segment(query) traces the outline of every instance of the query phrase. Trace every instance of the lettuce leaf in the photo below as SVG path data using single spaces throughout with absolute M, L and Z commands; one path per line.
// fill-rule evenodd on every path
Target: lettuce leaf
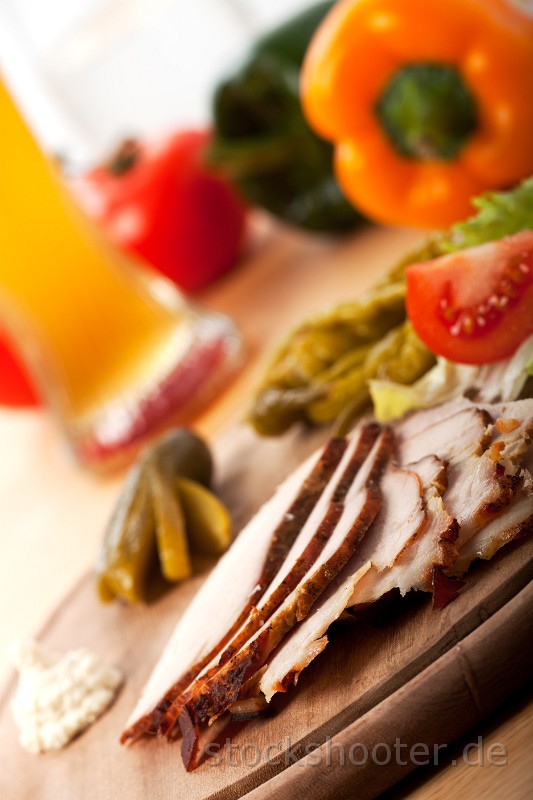
M 479 212 L 467 220 L 456 224 L 440 239 L 439 243 L 443 253 L 448 253 L 483 244 L 525 230 L 533 228 L 533 176 L 524 181 L 512 190 L 503 192 L 490 192 L 472 200 Z
M 374 406 L 374 411 L 377 421 L 384 423 L 399 418 L 409 411 L 434 406 L 469 393 L 474 395 L 480 402 L 509 401 L 517 399 L 523 390 L 529 375 L 533 375 L 533 336 L 530 336 L 510 359 L 477 367 L 454 363 L 438 357 L 437 364 L 412 385 L 405 385 L 386 380 L 373 380 L 368 383 Z
M 369 380 L 369 388 L 374 408 L 374 413 L 377 420 L 383 424 L 399 418 L 409 411 L 416 409 L 427 408 L 440 404 L 466 393 L 475 383 L 480 368 L 464 365 L 456 364 L 439 357 L 436 365 L 417 381 L 410 385 L 406 385 L 387 380 Z

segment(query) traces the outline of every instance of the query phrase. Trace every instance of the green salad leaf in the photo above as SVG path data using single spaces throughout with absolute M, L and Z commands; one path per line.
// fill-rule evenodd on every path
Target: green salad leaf
M 533 335 L 527 338 L 510 359 L 479 366 L 471 366 L 454 363 L 442 358 L 437 358 L 437 364 L 413 384 L 407 385 L 387 380 L 369 380 L 369 388 L 374 407 L 374 414 L 379 422 L 386 423 L 399 418 L 409 411 L 430 407 L 446 402 L 462 395 L 473 394 L 477 400 L 485 402 L 504 401 L 512 401 L 520 397 L 529 375 L 533 375 Z
M 503 192 L 489 192 L 474 199 L 473 203 L 478 210 L 476 214 L 465 221 L 453 225 L 448 233 L 445 233 L 439 243 L 443 253 L 448 253 L 483 244 L 525 230 L 533 228 L 533 177 L 529 177 L 512 190 Z
M 428 408 L 448 401 L 465 393 L 476 385 L 479 373 L 479 367 L 457 364 L 450 362 L 443 358 L 437 358 L 437 364 L 418 380 L 410 385 L 406 385 L 388 380 L 378 379 L 369 381 L 369 389 L 373 403 L 375 418 L 383 424 L 399 418 L 409 411 L 417 409 Z

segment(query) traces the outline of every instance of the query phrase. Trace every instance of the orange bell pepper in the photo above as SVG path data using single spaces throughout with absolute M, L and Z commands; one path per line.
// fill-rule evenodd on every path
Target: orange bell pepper
M 335 144 L 335 171 L 341 187 L 353 204 L 374 219 L 386 223 L 442 228 L 472 212 L 471 198 L 485 189 L 504 187 L 533 172 L 533 21 L 499 0 L 346 0 L 334 7 L 316 33 L 304 60 L 301 89 L 304 112 L 315 131 Z

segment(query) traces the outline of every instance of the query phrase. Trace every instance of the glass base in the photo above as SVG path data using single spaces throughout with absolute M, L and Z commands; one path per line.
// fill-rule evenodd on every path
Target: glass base
M 67 427 L 67 433 L 76 458 L 84 465 L 99 470 L 115 469 L 131 461 L 142 445 L 170 424 L 184 424 L 190 422 L 236 372 L 242 362 L 242 343 L 240 334 L 231 320 L 223 315 L 188 308 L 188 325 L 183 321 L 174 336 L 161 349 L 161 353 L 154 353 L 151 362 L 140 369 L 138 380 L 129 386 L 126 394 L 116 397 L 75 419 L 71 419 Z

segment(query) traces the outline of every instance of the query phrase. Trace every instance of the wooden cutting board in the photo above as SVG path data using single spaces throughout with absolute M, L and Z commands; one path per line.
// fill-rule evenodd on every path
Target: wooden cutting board
M 192 774 L 184 772 L 178 746 L 151 739 L 126 750 L 117 743 L 119 735 L 141 689 L 179 617 L 206 575 L 201 573 L 152 606 L 139 609 L 99 605 L 90 574 L 75 586 L 41 631 L 40 640 L 61 652 L 84 644 L 124 670 L 126 682 L 115 704 L 98 722 L 63 751 L 38 757 L 25 753 L 19 746 L 8 703 L 15 684 L 11 679 L 0 701 L 0 797 L 16 800 L 126 797 L 130 800 L 178 798 L 230 800 L 255 790 L 253 795 L 308 798 L 352 797 L 351 787 L 358 786 L 357 797 L 370 797 L 398 779 L 411 765 L 384 770 L 382 766 L 365 764 L 359 785 L 352 765 L 347 769 L 323 762 L 320 768 L 290 766 L 312 746 L 326 745 L 330 738 L 345 747 L 366 741 L 392 742 L 407 724 L 406 741 L 436 741 L 446 742 L 459 735 L 524 682 L 532 666 L 532 594 L 526 588 L 533 575 L 533 539 L 508 546 L 490 562 L 472 568 L 470 582 L 459 598 L 442 611 L 433 611 L 428 597 L 420 594 L 397 601 L 382 621 L 337 624 L 326 651 L 303 673 L 297 689 L 274 700 L 270 715 L 233 729 L 232 750 L 224 750 Z M 256 509 L 282 477 L 323 440 L 324 434 L 306 435 L 295 433 L 276 441 L 259 440 L 245 427 L 233 427 L 217 444 L 221 494 L 233 512 L 237 529 Z

